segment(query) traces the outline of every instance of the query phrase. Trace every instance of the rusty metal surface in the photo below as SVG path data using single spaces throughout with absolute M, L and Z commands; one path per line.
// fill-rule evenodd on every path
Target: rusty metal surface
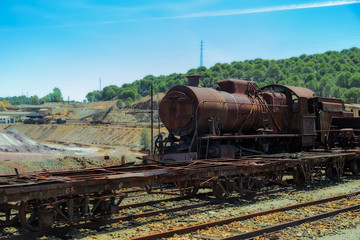
M 229 159 L 218 159 L 196 160 L 187 165 L 173 166 L 161 166 L 151 165 L 147 166 L 117 167 L 117 166 L 59 172 L 60 171 L 48 172 L 28 173 L 26 177 L 20 179 L 15 175 L 3 175 L 0 187 L 0 204 L 15 201 L 20 201 L 32 199 L 45 199 L 53 197 L 76 195 L 107 190 L 118 190 L 124 187 L 129 187 L 151 185 L 165 182 L 184 181 L 191 179 L 205 180 L 214 176 L 223 176 L 244 175 L 277 171 L 282 171 L 310 161 L 321 161 L 326 162 L 334 158 L 353 159 L 357 156 L 357 151 L 346 152 L 300 157 L 296 159 L 276 157 L 270 158 L 265 158 L 261 157 L 257 158 Z
M 348 118 L 341 117 L 337 118 L 333 117 L 331 121 L 331 125 L 336 129 L 351 128 L 355 131 L 360 131 L 360 117 Z
M 188 85 L 191 86 L 195 86 L 195 87 L 199 86 L 199 83 L 201 75 L 193 74 L 195 75 L 190 75 L 186 76 L 188 79 Z
M 254 217 L 272 213 L 273 212 L 290 210 L 297 207 L 308 206 L 314 204 L 318 204 L 330 201 L 334 201 L 338 200 L 342 198 L 347 198 L 359 194 L 359 192 L 355 192 L 349 194 L 337 196 L 326 199 L 321 199 L 314 202 L 300 203 L 300 205 L 292 205 L 281 208 L 275 209 L 244 215 L 234 217 L 206 223 L 190 226 L 184 228 L 171 230 L 164 232 L 158 233 L 154 233 L 150 235 L 139 237 L 135 237 L 136 240 L 143 239 L 158 239 L 162 237 L 170 237 L 175 234 L 183 234 L 213 226 L 218 226 L 236 221 L 245 220 Z M 155 211 L 148 213 L 142 213 L 134 215 L 113 218 L 111 219 L 105 219 L 99 222 L 94 222 L 82 223 L 77 225 L 73 225 L 72 228 L 97 228 L 104 225 L 113 223 L 117 223 L 121 221 L 126 221 L 131 220 L 135 218 L 143 217 L 149 214 L 154 215 L 165 213 L 166 209 L 164 210 Z M 0 239 L 12 239 L 16 240 L 21 239 L 31 239 L 36 237 L 40 237 L 46 235 L 63 236 L 68 232 L 69 228 L 67 227 L 58 227 L 41 232 L 31 233 L 24 233 L 20 235 L 10 236 L 4 237 L 0 237 Z M 191 205 L 188 207 L 195 207 L 202 206 L 203 202 L 199 204 Z M 181 208 L 177 208 L 169 209 L 171 211 L 184 210 L 180 207 Z M 359 205 L 351 207 L 357 209 Z M 339 211 L 345 211 L 348 209 L 340 209 Z
M 313 91 L 306 88 L 273 84 L 259 89 L 256 84 L 248 81 L 227 79 L 216 82 L 214 88 L 208 88 L 193 86 L 176 86 L 169 90 L 160 104 L 159 115 L 170 134 L 167 140 L 162 141 L 155 153 L 160 153 L 159 162 L 164 154 L 196 152 L 198 159 L 229 157 L 241 155 L 243 150 L 247 154 L 271 153 L 287 151 L 292 152 L 306 150 L 319 147 L 328 149 L 333 147 L 352 148 L 358 145 L 360 137 L 329 135 L 332 118 L 353 118 L 353 113 L 345 111 L 345 106 L 343 100 L 337 98 L 315 97 Z M 232 146 L 225 149 L 224 145 L 232 145 Z M 348 128 L 347 124 L 341 128 Z
M 303 135 L 299 134 L 276 134 L 268 133 L 270 134 L 256 135 L 238 135 L 220 136 L 206 136 L 200 138 L 202 139 L 250 139 L 273 138 L 287 138 L 300 137 Z
M 216 82 L 216 83 L 219 87 L 218 91 L 224 91 L 233 94 L 242 95 L 246 95 L 250 94 L 253 95 L 255 89 L 251 89 L 250 85 L 248 84 L 251 82 L 242 80 L 235 80 L 228 79 L 224 80 L 221 80 Z
M 159 114 L 162 121 L 166 127 L 176 135 L 185 136 L 195 131 L 208 130 L 210 126 L 209 120 L 212 119 L 215 123 L 216 127 L 221 127 L 222 132 L 236 132 L 263 127 L 263 112 L 269 111 L 267 110 L 261 97 L 251 97 L 250 93 L 255 93 L 257 86 L 250 82 L 242 80 L 223 80 L 218 83 L 225 88 L 220 91 L 209 88 L 182 86 L 176 86 L 169 90 L 161 102 L 159 108 Z M 247 90 L 241 89 L 245 85 Z
M 274 89 L 275 91 L 278 89 L 286 89 L 291 92 L 293 92 L 296 96 L 300 98 L 304 98 L 309 99 L 314 97 L 314 92 L 311 90 L 307 88 L 300 87 L 294 86 L 280 85 L 275 84 L 271 85 L 268 85 L 260 89 Z

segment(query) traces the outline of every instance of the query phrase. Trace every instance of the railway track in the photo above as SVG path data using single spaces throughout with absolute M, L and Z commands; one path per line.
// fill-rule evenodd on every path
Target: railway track
M 80 229 L 83 228 L 98 228 L 105 225 L 122 222 L 129 221 L 140 218 L 152 217 L 161 215 L 174 213 L 182 211 L 204 207 L 211 205 L 221 204 L 225 202 L 230 202 L 236 199 L 235 197 L 224 200 L 208 200 L 204 202 L 189 205 L 185 205 L 168 208 L 157 210 L 152 210 L 136 214 L 121 213 L 128 216 L 123 216 L 110 219 L 105 219 L 100 222 L 88 222 L 70 226 L 66 226 L 56 227 L 45 231 L 33 232 L 25 232 L 19 235 L 9 236 L 0 236 L 0 240 L 6 239 L 11 240 L 30 239 L 43 236 L 45 235 L 50 236 L 63 236 L 72 228 Z M 174 197 L 172 198 L 160 199 L 123 205 L 119 207 L 120 211 L 126 209 L 133 209 L 165 202 L 172 202 L 180 201 L 185 199 L 189 199 L 189 197 Z M 292 191 L 296 189 L 290 187 L 289 188 L 277 189 L 260 192 L 255 195 L 261 195 L 274 193 L 286 191 Z M 210 192 L 206 192 L 197 194 L 197 197 L 209 196 Z M 132 193 L 132 190 L 128 191 Z
M 319 206 L 329 202 L 333 202 L 352 197 L 356 197 L 359 203 L 344 207 L 314 215 L 304 217 L 291 221 L 286 221 L 280 224 L 275 224 L 271 226 L 262 228 L 262 227 L 252 231 L 239 233 L 222 239 L 247 239 L 262 235 L 265 233 L 271 233 L 276 232 L 291 226 L 295 226 L 310 221 L 314 221 L 336 215 L 343 212 L 358 210 L 360 209 L 360 191 L 356 192 L 318 200 L 301 203 L 279 208 L 272 209 L 239 216 L 191 226 L 152 234 L 131 239 L 134 240 L 150 240 L 162 238 L 168 238 L 175 235 L 190 234 L 189 238 L 190 240 L 192 235 L 199 237 L 196 231 L 217 227 L 221 227 L 226 229 L 225 225 L 246 220 L 255 219 L 260 217 L 283 212 L 300 209 L 306 207 L 318 205 Z M 210 239 L 211 238 L 219 238 L 219 236 L 206 235 L 206 230 L 201 237 Z M 222 231 L 214 231 L 218 233 Z
M 5 239 L 26 239 L 40 237 L 44 235 L 49 235 L 60 236 L 67 232 L 72 228 L 96 228 L 104 225 L 126 221 L 130 221 L 139 218 L 155 216 L 165 214 L 188 210 L 202 207 L 223 202 L 224 201 L 218 200 L 212 200 L 214 201 L 203 202 L 195 204 L 164 209 L 158 210 L 149 211 L 137 214 L 132 214 L 127 216 L 123 216 L 115 218 L 102 220 L 101 222 L 93 222 L 85 223 L 74 225 L 70 227 L 58 227 L 50 229 L 46 231 L 34 232 L 27 232 L 23 234 L 15 236 L 10 236 L 0 237 L 0 240 Z M 184 197 L 178 197 L 176 198 L 171 198 L 138 203 L 124 205 L 120 207 L 121 210 L 129 208 L 135 208 L 158 203 L 166 201 L 178 201 L 186 198 Z M 206 195 L 205 193 L 201 195 Z

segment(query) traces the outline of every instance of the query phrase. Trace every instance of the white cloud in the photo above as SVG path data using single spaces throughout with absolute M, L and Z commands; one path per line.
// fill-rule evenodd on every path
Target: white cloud
M 355 4 L 360 3 L 360 0 L 343 0 L 339 1 L 332 1 L 316 3 L 298 4 L 294 5 L 280 6 L 263 8 L 247 9 L 237 9 L 217 11 L 206 12 L 202 12 L 184 15 L 168 17 L 158 18 L 154 19 L 180 19 L 195 18 L 212 17 L 225 16 L 238 15 L 258 13 L 272 12 L 281 11 L 301 9 L 317 8 L 337 6 L 344 5 Z

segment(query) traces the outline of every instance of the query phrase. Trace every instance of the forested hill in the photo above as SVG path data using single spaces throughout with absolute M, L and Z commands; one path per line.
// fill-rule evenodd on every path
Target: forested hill
M 127 105 L 149 93 L 150 84 L 153 84 L 155 92 L 165 92 L 170 88 L 176 85 L 187 83 L 186 75 L 191 74 L 198 74 L 202 75 L 201 84 L 205 86 L 211 86 L 218 80 L 230 78 L 252 80 L 256 82 L 260 87 L 269 84 L 280 84 L 307 87 L 315 91 L 317 96 L 334 97 L 339 97 L 343 99 L 347 102 L 356 103 L 360 103 L 360 49 L 355 47 L 339 51 L 328 51 L 322 54 L 303 55 L 286 59 L 276 60 L 270 60 L 258 59 L 227 63 L 217 63 L 208 69 L 205 66 L 190 70 L 186 73 L 180 74 L 174 73 L 167 76 L 160 76 L 156 77 L 149 75 L 142 79 L 129 84 L 125 84 L 120 87 L 113 85 L 105 87 L 102 91 L 94 91 L 87 94 L 86 99 L 91 102 L 103 100 L 120 99 Z

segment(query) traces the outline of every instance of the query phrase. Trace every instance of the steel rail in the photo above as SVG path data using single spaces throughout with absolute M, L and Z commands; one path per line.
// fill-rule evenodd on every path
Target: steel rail
M 203 207 L 208 205 L 221 203 L 224 201 L 218 200 L 214 200 L 214 201 L 199 203 L 191 205 L 187 205 L 183 206 L 166 209 L 156 210 L 125 216 L 104 220 L 99 220 L 99 222 L 95 221 L 74 225 L 63 227 L 58 227 L 42 231 L 36 232 L 27 232 L 23 234 L 19 235 L 11 236 L 3 236 L 5 237 L 0 236 L 0 240 L 6 239 L 9 240 L 15 240 L 30 239 L 46 235 L 57 236 L 61 236 L 72 228 L 77 228 L 75 229 L 84 228 L 96 228 L 104 225 L 116 223 L 124 221 L 130 221 L 134 219 L 146 217 L 155 216 L 162 214 L 178 212 L 179 211 L 183 211 L 191 209 Z M 144 203 L 140 203 L 140 205 Z
M 184 196 L 182 197 L 181 196 L 177 197 L 169 198 L 154 200 L 143 202 L 128 204 L 119 206 L 119 210 L 121 210 L 129 208 L 135 208 L 150 205 L 163 202 L 178 201 L 184 200 L 186 199 L 190 199 L 190 197 Z M 292 191 L 295 189 L 288 187 L 290 188 L 279 189 L 271 190 L 260 192 L 255 193 L 255 195 L 260 195 L 271 194 L 286 191 Z M 211 192 L 207 192 L 203 193 L 199 193 L 194 197 L 206 196 L 211 194 Z M 222 201 L 227 201 L 227 200 L 231 201 L 232 199 L 236 199 L 239 197 L 234 197 Z M 209 201 L 208 204 L 212 204 L 214 202 L 218 202 L 218 200 L 214 200 L 216 201 Z
M 177 197 L 161 199 L 148 201 L 147 202 L 143 202 L 128 204 L 119 206 L 119 210 L 130 208 L 134 208 L 139 207 L 150 205 L 163 202 L 176 201 L 184 200 L 190 198 L 185 196 L 183 197 Z M 197 194 L 196 197 L 202 196 L 209 195 L 209 193 L 199 193 L 201 194 Z
M 237 221 L 240 221 L 248 219 L 259 216 L 261 216 L 277 212 L 286 211 L 298 208 L 334 201 L 353 196 L 360 194 L 360 190 L 352 193 L 341 195 L 336 196 L 323 199 L 296 204 L 283 207 L 279 208 L 262 211 L 230 218 L 220 220 L 201 224 L 191 226 L 167 231 L 148 235 L 134 238 L 131 240 L 153 240 L 161 238 L 165 238 L 173 236 L 175 234 L 184 234 L 203 229 L 210 227 L 222 225 Z
M 332 211 L 319 214 L 307 217 L 292 221 L 272 226 L 264 228 L 249 232 L 242 233 L 240 234 L 225 238 L 220 239 L 223 240 L 239 240 L 252 238 L 265 234 L 274 233 L 284 229 L 288 227 L 292 227 L 297 226 L 303 223 L 308 222 L 320 220 L 326 218 L 337 215 L 338 214 L 344 212 L 352 211 L 360 209 L 360 204 L 348 207 L 339 209 Z

